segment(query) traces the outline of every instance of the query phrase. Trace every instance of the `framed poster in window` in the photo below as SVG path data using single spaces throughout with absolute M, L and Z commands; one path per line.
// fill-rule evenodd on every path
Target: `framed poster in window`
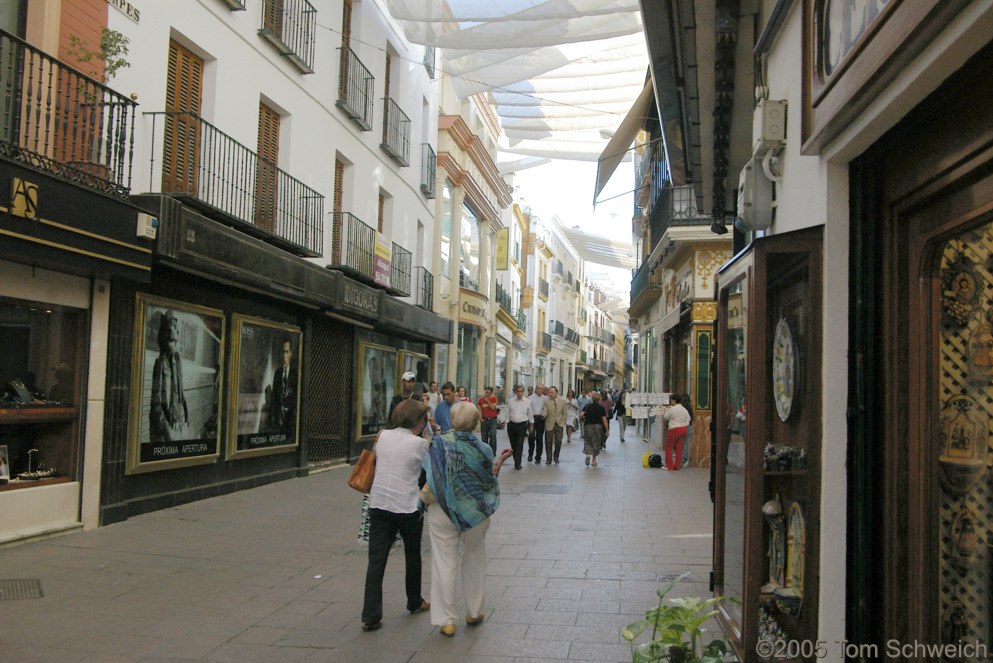
M 225 339 L 225 319 L 222 311 L 139 293 L 136 299 L 135 330 L 127 474 L 132 474 L 215 462 L 220 452 L 219 410 Z
M 299 327 L 258 318 L 235 314 L 232 318 L 232 345 L 230 375 L 231 394 L 228 401 L 227 458 L 237 458 L 279 453 L 294 449 L 298 446 L 299 407 L 301 382 L 299 364 L 301 353 L 302 333 Z
M 399 378 L 404 372 L 409 371 L 413 372 L 416 376 L 416 384 L 423 383 L 426 388 L 429 383 L 429 374 L 430 358 L 424 354 L 405 351 L 399 351 L 398 356 L 397 380 L 396 384 L 399 384 Z
M 373 436 L 386 426 L 389 404 L 396 391 L 397 367 L 397 353 L 393 348 L 360 341 L 358 345 L 357 372 L 358 396 L 356 406 L 356 428 L 359 437 Z

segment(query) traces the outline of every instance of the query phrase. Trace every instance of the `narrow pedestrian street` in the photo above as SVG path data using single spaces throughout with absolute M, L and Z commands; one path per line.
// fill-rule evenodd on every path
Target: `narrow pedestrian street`
M 620 444 L 615 427 L 597 468 L 584 466 L 581 438 L 563 445 L 560 465 L 528 464 L 519 472 L 508 465 L 501 475 L 501 504 L 487 536 L 488 574 L 484 624 L 469 628 L 460 622 L 455 638 L 442 638 L 426 614 L 411 616 L 404 609 L 402 552 L 398 544 L 391 556 L 384 585 L 384 627 L 368 634 L 359 627 L 367 548 L 358 541 L 362 497 L 346 486 L 346 466 L 143 515 L 98 529 L 0 549 L 0 581 L 35 580 L 39 583 L 7 583 L 0 601 L 0 660 L 21 663 L 177 663 L 183 661 L 486 663 L 581 661 L 630 662 L 630 650 L 618 631 L 656 604 L 658 581 L 691 570 L 691 581 L 680 585 L 674 595 L 707 595 L 712 543 L 711 503 L 707 491 L 708 469 L 673 472 L 642 467 L 641 454 L 654 449 L 628 431 L 626 444 Z M 430 563 L 424 559 L 424 596 L 430 592 Z M 507 446 L 506 431 L 500 431 L 499 448 Z M 431 555 L 426 531 L 424 557 Z

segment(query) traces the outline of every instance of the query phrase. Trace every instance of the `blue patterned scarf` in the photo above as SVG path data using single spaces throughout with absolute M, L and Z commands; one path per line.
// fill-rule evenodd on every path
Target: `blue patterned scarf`
M 495 512 L 499 504 L 499 487 L 493 472 L 493 452 L 489 446 L 481 442 L 472 432 L 449 432 L 434 437 L 423 463 L 428 484 L 435 496 L 437 505 L 444 510 L 459 531 L 464 532 L 477 525 Z

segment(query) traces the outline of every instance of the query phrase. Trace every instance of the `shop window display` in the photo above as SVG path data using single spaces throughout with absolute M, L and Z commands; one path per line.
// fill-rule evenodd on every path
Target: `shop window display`
M 76 479 L 80 416 L 81 350 L 85 334 L 86 311 L 20 300 L 0 299 L 0 345 L 4 350 L 0 355 L 0 452 L 5 466 L 0 482 L 4 491 Z

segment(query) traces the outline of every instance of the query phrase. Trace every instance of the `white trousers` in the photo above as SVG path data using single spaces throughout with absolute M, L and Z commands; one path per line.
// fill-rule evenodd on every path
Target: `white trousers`
M 456 612 L 455 599 L 456 576 L 459 566 L 459 544 L 464 545 L 461 562 L 463 588 L 468 616 L 476 617 L 482 613 L 486 572 L 485 535 L 490 523 L 488 518 L 468 531 L 461 534 L 441 507 L 434 503 L 427 510 L 432 555 L 431 594 L 431 623 L 438 626 L 457 622 L 461 616 Z

